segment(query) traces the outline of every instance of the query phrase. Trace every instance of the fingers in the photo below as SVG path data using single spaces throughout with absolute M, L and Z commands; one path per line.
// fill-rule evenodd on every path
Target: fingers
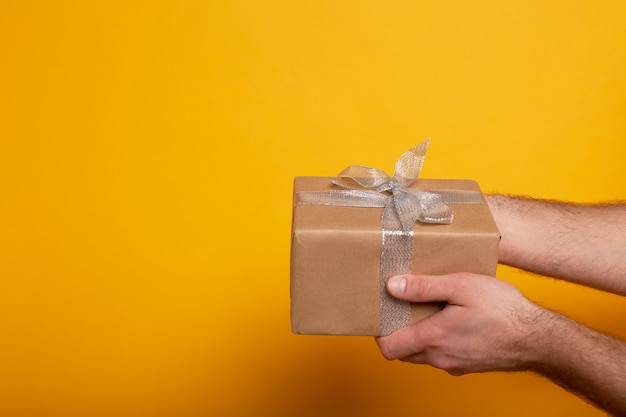
M 464 304 L 469 297 L 466 292 L 461 290 L 467 280 L 467 274 L 459 273 L 439 276 L 419 275 L 402 275 L 393 277 L 388 280 L 387 289 L 390 294 L 397 298 L 413 302 L 446 302 L 456 306 Z M 419 354 L 429 349 L 425 341 L 430 343 L 441 335 L 439 328 L 431 322 L 434 317 L 430 317 L 411 326 L 399 330 L 388 336 L 380 337 L 376 339 L 383 356 L 389 360 L 402 359 L 418 354 L 416 356 L 408 360 L 415 363 L 423 363 L 424 356 Z
M 384 357 L 389 360 L 401 359 L 417 353 L 425 351 L 427 347 L 424 341 L 433 339 L 431 332 L 430 326 L 425 325 L 424 321 L 399 330 L 390 335 L 376 338 L 376 341 Z
M 463 292 L 463 298 L 467 298 L 467 292 L 458 290 L 466 286 L 468 274 L 458 273 L 446 275 L 437 276 L 425 275 L 401 275 L 390 278 L 387 283 L 387 290 L 393 296 L 399 299 L 414 302 L 447 302 L 451 304 L 458 304 L 462 305 L 464 300 L 459 298 L 459 294 Z
M 417 339 L 415 333 L 407 331 L 404 328 L 395 332 L 391 336 L 377 337 L 376 341 L 383 356 L 388 360 L 393 360 L 400 359 L 415 353 L 420 350 L 420 343 Z
M 419 275 L 401 275 L 390 278 L 387 284 L 387 291 L 396 298 L 412 302 L 446 302 L 444 309 L 390 335 L 376 339 L 383 356 L 389 360 L 399 360 L 419 364 L 427 364 L 446 371 L 452 375 L 460 375 L 471 372 L 511 368 L 510 358 L 518 354 L 520 341 L 525 340 L 532 331 L 529 319 L 520 319 L 520 314 L 526 312 L 532 304 L 511 284 L 491 276 L 467 273 L 456 273 L 442 276 Z M 532 312 L 523 316 L 533 317 Z

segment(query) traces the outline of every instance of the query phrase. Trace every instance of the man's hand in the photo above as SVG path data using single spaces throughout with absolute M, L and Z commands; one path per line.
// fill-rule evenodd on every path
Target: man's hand
M 396 298 L 414 302 L 448 302 L 443 310 L 409 327 L 399 330 L 388 336 L 376 338 L 384 357 L 391 360 L 396 359 L 419 364 L 428 364 L 444 370 L 453 375 L 460 375 L 474 372 L 527 370 L 543 375 L 568 390 L 584 398 L 613 415 L 626 416 L 626 343 L 583 326 L 559 314 L 531 303 L 513 286 L 496 278 L 468 273 L 458 273 L 441 276 L 400 276 L 391 278 L 386 288 Z
M 418 364 L 428 364 L 444 370 L 453 375 L 460 375 L 473 372 L 527 370 L 539 345 L 546 342 L 534 336 L 538 328 L 544 329 L 554 314 L 530 302 L 512 285 L 492 277 L 466 273 L 458 273 L 442 276 L 398 276 L 390 279 L 387 287 L 390 294 L 400 299 L 413 302 L 447 302 L 443 310 L 409 327 L 400 330 L 388 336 L 377 338 L 377 342 L 384 356 L 390 360 L 397 359 Z

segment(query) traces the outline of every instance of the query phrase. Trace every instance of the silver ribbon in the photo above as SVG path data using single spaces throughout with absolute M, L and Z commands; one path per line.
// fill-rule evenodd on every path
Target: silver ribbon
M 430 140 L 426 140 L 406 152 L 397 160 L 393 177 L 378 169 L 359 165 L 354 165 L 345 169 L 334 178 L 333 183 L 345 189 L 343 190 L 297 192 L 296 197 L 296 204 L 307 204 L 375 208 L 384 208 L 381 219 L 382 233 L 382 246 L 380 268 L 380 317 L 381 335 L 386 335 L 410 324 L 410 303 L 396 299 L 387 293 L 386 284 L 390 277 L 411 272 L 412 259 L 413 229 L 415 222 L 447 224 L 452 223 L 454 216 L 448 204 L 483 204 L 484 200 L 479 192 L 463 190 L 423 191 L 407 188 L 419 177 Z

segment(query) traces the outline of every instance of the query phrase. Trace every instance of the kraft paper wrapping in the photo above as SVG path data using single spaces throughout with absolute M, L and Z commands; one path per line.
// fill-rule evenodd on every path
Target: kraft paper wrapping
M 296 192 L 334 190 L 340 189 L 332 183 L 333 177 L 295 177 L 291 253 L 291 315 L 292 331 L 297 334 L 353 335 L 377 336 L 381 334 L 380 315 L 380 288 L 381 222 L 382 208 L 370 208 L 295 204 Z M 417 222 L 414 227 L 411 273 L 422 274 L 444 274 L 463 271 L 495 276 L 500 235 L 487 204 L 451 204 L 455 220 L 450 224 L 428 224 Z M 427 191 L 462 190 L 480 191 L 478 183 L 468 180 L 450 180 L 418 179 L 409 187 Z M 411 304 L 410 324 L 414 323 L 441 309 L 440 303 Z

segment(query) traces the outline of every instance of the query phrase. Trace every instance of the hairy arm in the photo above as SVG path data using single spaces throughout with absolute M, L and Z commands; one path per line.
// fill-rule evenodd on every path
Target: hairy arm
M 546 377 L 571 392 L 589 401 L 593 404 L 615 416 L 626 416 L 626 343 L 622 341 L 588 328 L 576 322 L 554 312 L 550 312 L 550 321 L 541 332 L 547 340 L 552 340 L 553 344 L 538 352 L 531 370 Z
M 466 273 L 459 273 L 441 276 L 403 276 L 392 278 L 388 284 L 388 291 L 397 298 L 415 302 L 446 301 L 446 308 L 411 326 L 384 337 L 376 338 L 384 357 L 391 360 L 396 359 L 419 364 L 428 364 L 456 375 L 477 372 L 500 371 L 530 371 L 543 375 L 570 391 L 588 400 L 598 407 L 616 415 L 626 415 L 626 343 L 583 326 L 559 314 L 536 305 L 528 300 L 512 285 L 492 277 Z
M 499 257 L 499 262 L 543 275 L 564 279 L 584 285 L 619 294 L 626 295 L 626 204 L 583 205 L 498 195 L 487 195 L 487 201 L 502 235 Z

